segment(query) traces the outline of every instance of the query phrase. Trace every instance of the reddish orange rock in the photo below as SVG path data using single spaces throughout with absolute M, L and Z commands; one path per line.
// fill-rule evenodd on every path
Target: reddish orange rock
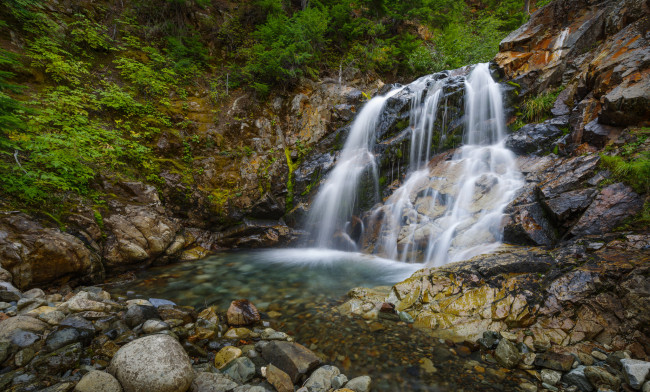
M 232 302 L 227 312 L 227 320 L 229 325 L 236 326 L 241 326 L 253 324 L 261 319 L 256 307 L 247 299 L 239 299 Z

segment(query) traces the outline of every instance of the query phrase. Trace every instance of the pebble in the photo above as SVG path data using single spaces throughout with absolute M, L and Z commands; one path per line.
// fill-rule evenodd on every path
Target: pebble
M 524 392 L 537 392 L 538 389 L 536 385 L 533 384 L 528 382 L 524 382 L 524 383 L 519 384 L 519 388 Z
M 597 350 L 595 350 L 591 352 L 591 356 L 600 361 L 605 361 L 607 358 L 607 354 L 601 352 Z
M 147 334 L 152 334 L 167 330 L 169 329 L 169 325 L 166 323 L 162 321 L 154 319 L 150 319 L 150 320 L 145 321 L 142 327 L 143 332 Z
M 555 386 L 560 380 L 562 376 L 562 373 L 558 371 L 547 369 L 542 369 L 540 373 L 542 382 Z
M 240 383 L 246 383 L 254 377 L 255 373 L 255 365 L 249 358 L 245 357 L 239 357 L 230 362 L 223 370 L 223 374 L 227 375 L 232 379 Z
M 222 369 L 232 361 L 242 356 L 242 350 L 239 348 L 231 346 L 228 346 L 221 349 L 215 356 L 214 362 L 214 366 L 218 369 Z
M 344 387 L 351 390 L 355 392 L 369 392 L 370 390 L 371 378 L 368 376 L 361 376 L 352 379 L 346 383 Z

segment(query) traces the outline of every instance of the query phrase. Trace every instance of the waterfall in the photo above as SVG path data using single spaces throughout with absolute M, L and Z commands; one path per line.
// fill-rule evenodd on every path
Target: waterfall
M 356 249 L 357 239 L 347 236 L 349 221 L 354 212 L 360 176 L 370 171 L 377 179 L 377 166 L 373 151 L 377 122 L 387 99 L 405 89 L 411 93 L 411 103 L 409 115 L 410 151 L 408 173 L 402 184 L 383 204 L 369 212 L 364 222 L 374 230 L 366 230 L 364 243 L 370 244 L 363 250 L 389 258 L 409 262 L 423 262 L 436 266 L 488 252 L 499 246 L 502 239 L 501 223 L 504 209 L 524 182 L 516 168 L 514 154 L 504 147 L 506 132 L 500 87 L 492 78 L 487 64 L 478 64 L 465 79 L 463 139 L 464 145 L 456 150 L 448 160 L 430 164 L 433 154 L 433 134 L 438 133 L 441 144 L 445 137 L 445 126 L 435 122 L 439 113 L 447 114 L 447 107 L 439 107 L 445 90 L 445 81 L 431 75 L 370 101 L 354 121 L 350 135 L 337 164 L 321 188 L 311 209 L 309 218 L 319 246 L 330 246 L 333 237 L 343 238 L 349 249 Z
M 364 175 L 369 175 L 375 188 L 375 193 L 378 194 L 378 181 L 377 166 L 373 150 L 375 142 L 375 133 L 380 116 L 388 99 L 399 92 L 402 88 L 397 88 L 385 95 L 373 98 L 366 104 L 354 120 L 348 137 L 343 147 L 336 165 L 320 188 L 318 193 L 310 209 L 307 221 L 314 240 L 317 247 L 326 248 L 331 246 L 336 234 L 340 247 L 355 249 L 356 244 L 343 229 L 355 212 L 357 205 L 358 187 Z M 340 242 L 344 242 L 347 246 L 341 246 Z

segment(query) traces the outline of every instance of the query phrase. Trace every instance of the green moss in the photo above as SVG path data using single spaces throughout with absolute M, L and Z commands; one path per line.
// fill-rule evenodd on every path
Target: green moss
M 102 231 L 104 230 L 104 223 L 103 218 L 100 212 L 96 210 L 93 211 L 95 221 Z
M 298 168 L 298 163 L 293 161 L 291 157 L 291 152 L 289 148 L 285 146 L 284 151 L 285 155 L 288 169 L 287 182 L 287 194 L 285 202 L 286 211 L 290 211 L 293 207 L 294 191 L 294 171 Z

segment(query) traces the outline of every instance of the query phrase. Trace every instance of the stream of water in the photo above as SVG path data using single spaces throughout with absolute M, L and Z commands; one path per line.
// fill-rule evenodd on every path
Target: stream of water
M 513 383 L 495 370 L 499 368 L 480 362 L 477 353 L 466 356 L 458 355 L 444 343 L 402 322 L 384 320 L 368 321 L 340 315 L 335 308 L 343 303 L 350 288 L 361 286 L 389 286 L 408 277 L 417 269 L 418 265 L 396 262 L 358 253 L 316 249 L 223 252 L 198 261 L 146 269 L 138 272 L 135 280 L 111 286 L 112 292 L 134 298 L 163 298 L 171 300 L 180 305 L 196 306 L 198 310 L 214 304 L 224 313 L 233 299 L 247 298 L 255 304 L 272 327 L 288 333 L 351 377 L 367 374 L 373 378 L 372 390 L 376 392 L 417 391 L 496 391 L 505 389 Z

